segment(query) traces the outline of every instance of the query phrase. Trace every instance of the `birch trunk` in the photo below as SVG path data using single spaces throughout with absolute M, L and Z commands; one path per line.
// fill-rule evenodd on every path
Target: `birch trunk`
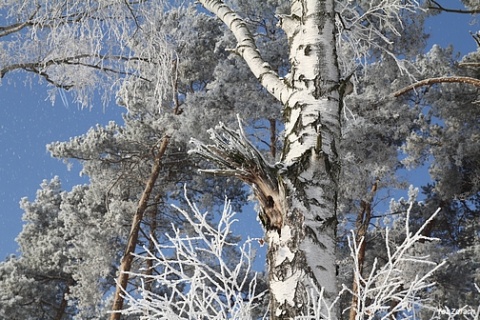
M 269 278 L 271 319 L 288 319 L 303 315 L 312 315 L 312 299 L 318 300 L 322 290 L 325 305 L 331 304 L 337 295 L 335 251 L 337 221 L 336 217 L 337 203 L 337 189 L 340 166 L 336 148 L 340 135 L 340 114 L 339 74 L 335 44 L 335 23 L 334 0 L 291 0 L 291 14 L 281 17 L 280 24 L 287 34 L 290 50 L 289 54 L 291 67 L 289 75 L 281 80 L 262 58 L 256 49 L 254 39 L 240 17 L 219 0 L 202 0 L 202 4 L 224 21 L 234 34 L 238 42 L 237 51 L 245 60 L 254 74 L 266 89 L 282 103 L 284 108 L 285 138 L 281 163 L 267 168 L 252 168 L 264 164 L 263 159 L 249 159 L 256 152 L 234 151 L 232 146 L 197 146 L 196 152 L 214 161 L 227 170 L 220 171 L 226 174 L 233 174 L 251 185 L 261 207 L 261 217 L 266 229 L 266 237 L 268 245 L 267 263 L 269 268 Z M 235 145 L 240 138 L 231 139 Z M 246 141 L 240 148 L 248 148 Z M 333 310 L 329 318 L 336 318 Z
M 282 18 L 281 24 L 287 34 L 290 44 L 290 54 L 291 72 L 287 80 L 293 92 L 284 105 L 285 129 L 285 137 L 282 161 L 285 170 L 281 173 L 285 191 L 286 213 L 280 237 L 270 231 L 267 235 L 269 244 L 268 263 L 270 269 L 269 276 L 272 299 L 271 312 L 279 318 L 292 318 L 298 315 L 308 313 L 308 302 L 306 298 L 309 293 L 316 292 L 314 287 L 322 289 L 326 303 L 330 305 L 337 294 L 335 253 L 337 221 L 336 217 L 337 189 L 339 170 L 339 162 L 336 148 L 340 134 L 339 109 L 339 74 L 336 57 L 335 40 L 334 1 L 309 0 L 311 1 L 292 1 L 291 15 Z

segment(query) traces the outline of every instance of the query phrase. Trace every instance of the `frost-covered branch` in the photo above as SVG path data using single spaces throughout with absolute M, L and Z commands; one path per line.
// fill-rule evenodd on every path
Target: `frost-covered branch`
M 379 52 L 393 60 L 401 73 L 410 74 L 405 61 L 398 57 L 393 48 L 393 44 L 397 41 L 394 39 L 402 37 L 402 29 L 405 28 L 405 14 L 414 14 L 420 10 L 424 10 L 416 0 L 401 1 L 391 0 L 385 0 L 381 1 L 368 1 L 364 2 L 354 1 L 337 1 L 337 28 L 339 35 L 337 38 L 337 45 L 341 52 L 349 52 L 354 56 L 353 60 L 351 55 L 346 55 L 347 59 L 344 68 L 348 68 L 349 73 L 356 66 L 351 66 L 352 61 L 356 64 L 361 64 L 367 67 L 372 52 Z
M 256 170 L 270 171 L 275 169 L 264 159 L 264 157 L 248 139 L 243 129 L 243 125 L 241 119 L 237 117 L 239 126 L 239 130 L 233 130 L 225 126 L 222 122 L 213 129 L 209 129 L 210 139 L 214 144 L 212 145 L 207 145 L 198 140 L 192 138 L 191 141 L 195 146 L 189 153 L 196 154 L 210 161 L 219 167 L 215 169 L 203 169 L 202 172 L 216 174 L 226 176 L 237 176 L 246 182 L 249 182 Z
M 199 2 L 208 10 L 214 14 L 223 21 L 228 28 L 232 31 L 237 41 L 237 46 L 236 51 L 245 61 L 255 76 L 266 89 L 271 94 L 278 100 L 283 103 L 286 101 L 290 94 L 290 91 L 284 83 L 279 77 L 276 71 L 273 70 L 269 63 L 264 60 L 257 47 L 254 38 L 243 19 L 222 1 L 218 0 L 200 0 Z
M 48 82 L 56 87 L 68 90 L 75 86 L 73 82 L 65 79 L 56 79 L 46 70 L 51 67 L 63 65 L 78 66 L 94 70 L 98 70 L 106 73 L 124 76 L 134 76 L 145 81 L 150 81 L 150 80 L 132 72 L 126 71 L 119 68 L 109 67 L 106 64 L 107 61 L 112 61 L 117 62 L 121 61 L 128 62 L 139 61 L 153 63 L 155 63 L 147 59 L 143 59 L 139 57 L 134 57 L 114 56 L 94 54 L 81 54 L 76 56 L 57 58 L 43 61 L 13 64 L 6 66 L 0 70 L 0 78 L 3 78 L 7 73 L 18 70 L 21 70 L 34 73 L 44 78 Z
M 80 1 L 50 1 L 46 4 L 28 0 L 18 0 L 0 5 L 5 20 L 0 27 L 0 38 L 3 46 L 0 52 L 0 80 L 11 72 L 20 70 L 38 76 L 54 87 L 50 92 L 52 102 L 58 89 L 72 90 L 77 101 L 86 107 L 91 101 L 93 92 L 102 89 L 104 103 L 126 82 L 138 79 L 155 82 L 155 75 L 163 81 L 170 68 L 164 68 L 166 59 L 170 65 L 171 53 L 166 47 L 167 43 L 165 34 L 153 21 L 164 14 L 166 1 Z M 150 67 L 158 72 L 145 75 L 145 69 Z M 154 47 L 156 51 L 146 50 Z
M 418 294 L 435 285 L 430 279 L 435 272 L 444 265 L 445 261 L 438 264 L 429 260 L 429 256 L 417 256 L 410 253 L 415 245 L 421 241 L 434 241 L 439 239 L 423 236 L 422 231 L 441 210 L 437 210 L 415 233 L 410 232 L 409 217 L 412 206 L 407 210 L 405 228 L 405 239 L 401 244 L 392 248 L 387 227 L 386 240 L 387 261 L 383 266 L 379 266 L 378 259 L 374 261 L 372 268 L 367 277 L 363 276 L 360 271 L 358 258 L 360 247 L 356 242 L 349 239 L 349 245 L 355 268 L 354 272 L 357 283 L 357 292 L 350 292 L 358 299 L 356 319 L 376 319 L 379 315 L 383 319 L 389 319 L 395 315 L 402 314 L 402 319 L 409 319 L 414 318 L 418 308 L 423 306 L 426 301 Z M 423 271 L 419 273 L 412 279 L 405 279 L 405 271 L 413 266 L 417 269 L 419 265 Z
M 235 213 L 231 210 L 230 203 L 226 201 L 221 217 L 216 226 L 207 219 L 208 213 L 201 213 L 197 206 L 187 199 L 188 211 L 176 207 L 179 213 L 185 220 L 187 229 L 191 228 L 192 232 L 187 234 L 172 223 L 172 235 L 167 234 L 168 242 L 164 244 L 155 241 L 155 252 L 147 250 L 147 256 L 136 255 L 141 261 L 151 260 L 154 268 L 162 271 L 153 275 L 138 273 L 130 274 L 140 278 L 143 285 L 139 288 L 137 293 L 124 293 L 131 307 L 121 312 L 127 315 L 140 315 L 142 319 L 253 319 L 252 314 L 261 303 L 261 299 L 266 293 L 258 289 L 258 276 L 251 271 L 252 255 L 251 241 L 246 241 L 241 245 L 230 242 L 232 225 L 236 222 Z M 153 282 L 154 291 L 145 290 L 145 282 Z M 228 251 L 232 249 L 240 253 L 228 255 Z

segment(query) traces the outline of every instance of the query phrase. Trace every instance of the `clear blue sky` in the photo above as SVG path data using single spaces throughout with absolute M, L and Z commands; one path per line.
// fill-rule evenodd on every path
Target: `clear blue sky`
M 100 103 L 90 109 L 80 109 L 74 104 L 65 105 L 59 97 L 54 107 L 47 98 L 47 87 L 43 85 L 24 86 L 25 73 L 7 74 L 0 87 L 0 261 L 10 254 L 16 253 L 17 245 L 14 240 L 22 228 L 22 212 L 19 207 L 19 202 L 22 197 L 27 197 L 31 200 L 35 200 L 35 193 L 43 179 L 50 179 L 56 175 L 60 176 L 64 189 L 69 190 L 73 185 L 86 182 L 78 174 L 80 168 L 78 164 L 69 172 L 61 161 L 51 158 L 44 146 L 53 141 L 64 141 L 73 136 L 82 134 L 97 123 L 104 124 L 111 120 L 118 120 L 123 109 L 112 105 L 104 109 Z M 476 50 L 476 45 L 468 32 L 480 30 L 480 22 L 473 22 L 472 16 L 444 13 L 431 19 L 429 23 L 429 30 L 432 34 L 429 44 L 437 43 L 443 46 L 453 43 L 456 49 L 463 53 Z

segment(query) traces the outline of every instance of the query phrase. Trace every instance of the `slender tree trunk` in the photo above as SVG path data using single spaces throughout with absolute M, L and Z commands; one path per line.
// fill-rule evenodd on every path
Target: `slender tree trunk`
M 273 159 L 275 159 L 277 153 L 277 149 L 276 145 L 277 141 L 276 128 L 276 119 L 269 119 L 270 127 L 270 153 Z
M 148 180 L 134 216 L 133 219 L 127 245 L 118 273 L 117 284 L 112 307 L 112 312 L 110 320 L 116 320 L 120 319 L 121 314 L 119 311 L 123 310 L 124 298 L 121 294 L 126 290 L 129 277 L 126 272 L 130 271 L 134 256 L 132 255 L 134 252 L 137 244 L 140 226 L 152 192 L 160 172 L 162 165 L 162 158 L 166 150 L 169 143 L 169 137 L 164 137 L 161 143 L 158 151 L 155 157 L 152 171 Z
M 162 194 L 158 194 L 155 198 L 155 205 L 149 213 L 150 217 L 149 218 L 149 228 L 150 230 L 148 242 L 148 248 L 149 252 L 154 253 L 155 251 L 156 230 L 157 226 L 157 216 L 158 204 L 161 198 L 162 198 Z M 150 277 L 153 275 L 154 267 L 153 262 L 154 264 L 154 259 L 146 259 L 146 265 L 145 276 L 146 274 L 145 289 L 147 291 L 151 291 L 153 279 Z
M 356 236 L 355 240 L 358 248 L 358 270 L 359 274 L 354 274 L 354 277 L 352 287 L 352 292 L 357 294 L 359 290 L 360 280 L 359 276 L 362 275 L 364 265 L 366 246 L 367 239 L 366 238 L 368 228 L 371 218 L 372 209 L 372 205 L 373 199 L 377 190 L 377 182 L 375 182 L 367 198 L 361 201 L 361 209 L 357 217 L 356 222 Z M 349 315 L 349 320 L 355 320 L 356 316 L 358 312 L 358 303 L 359 303 L 357 295 L 353 295 Z

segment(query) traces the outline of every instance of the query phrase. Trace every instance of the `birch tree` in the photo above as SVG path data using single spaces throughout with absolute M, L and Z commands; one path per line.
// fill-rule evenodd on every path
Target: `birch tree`
M 90 106 L 94 93 L 101 94 L 106 104 L 112 97 L 110 92 L 119 88 L 123 78 L 129 75 L 139 75 L 137 67 L 143 63 L 156 64 L 147 56 L 135 55 L 129 50 L 128 43 L 139 29 L 139 23 L 148 15 L 162 14 L 164 7 L 162 2 L 156 3 L 132 1 L 49 1 L 24 0 L 20 1 L 3 1 L 0 5 L 2 20 L 0 27 L 0 79 L 8 82 L 12 73 L 25 72 L 31 82 L 36 77 L 40 83 L 46 83 L 49 87 L 49 96 L 52 101 L 60 94 L 64 98 L 64 90 L 72 92 L 73 100 L 85 107 Z M 144 41 L 153 46 L 162 38 L 153 34 Z
M 204 6 L 222 20 L 237 38 L 236 52 L 245 59 L 254 75 L 266 89 L 282 103 L 285 127 L 283 151 L 280 161 L 274 165 L 267 163 L 247 140 L 243 131 L 235 132 L 221 125 L 210 132 L 214 145 L 204 145 L 196 141 L 194 152 L 216 163 L 220 168 L 211 172 L 235 176 L 251 185 L 261 207 L 261 216 L 265 226 L 268 249 L 269 283 L 271 298 L 270 312 L 273 318 L 290 318 L 307 314 L 308 304 L 305 296 L 314 288 L 319 288 L 327 307 L 331 307 L 337 294 L 336 271 L 336 237 L 340 165 L 339 150 L 341 134 L 340 117 L 344 97 L 348 83 L 341 80 L 340 59 L 337 50 L 338 32 L 336 16 L 337 7 L 334 1 L 292 1 L 289 14 L 279 16 L 279 23 L 285 33 L 289 43 L 289 73 L 281 78 L 262 57 L 256 47 L 254 37 L 240 16 L 221 1 L 201 1 Z M 389 31 L 395 32 L 395 21 L 399 10 L 415 10 L 415 2 L 397 6 L 392 2 L 381 6 L 382 14 L 373 10 L 369 13 L 385 23 Z M 402 71 L 405 67 L 391 52 L 380 48 L 382 54 L 391 55 Z M 354 53 L 362 54 L 360 49 L 370 50 L 361 46 L 352 48 Z M 376 40 L 372 38 L 364 38 L 365 42 L 372 46 Z M 345 7 L 345 12 L 354 14 L 354 10 Z M 355 30 L 362 36 L 362 26 Z

